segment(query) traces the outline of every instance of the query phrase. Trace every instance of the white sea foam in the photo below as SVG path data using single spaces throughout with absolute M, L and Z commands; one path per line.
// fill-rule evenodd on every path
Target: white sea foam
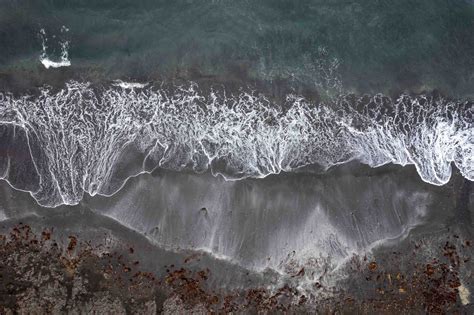
M 41 28 L 40 32 L 40 36 L 42 41 L 42 52 L 39 59 L 46 69 L 53 68 L 67 67 L 71 65 L 71 61 L 69 59 L 69 51 L 68 53 L 69 46 L 69 41 L 64 41 L 60 43 L 61 49 L 61 55 L 58 61 L 51 60 L 47 53 L 47 39 L 45 30 Z M 67 32 L 70 30 L 63 26 L 61 30 L 63 32 Z
M 53 68 L 67 67 L 71 65 L 71 62 L 68 60 L 53 61 L 46 57 L 44 58 L 40 58 L 40 62 L 43 64 L 46 69 Z
M 44 88 L 39 97 L 14 97 L 8 94 L 0 94 L 0 121 L 22 127 L 26 130 L 30 143 L 36 142 L 42 153 L 32 157 L 41 180 L 39 190 L 31 193 L 41 205 L 77 204 L 85 193 L 111 195 L 119 188 L 116 175 L 122 152 L 132 144 L 145 156 L 142 169 L 135 173 L 150 171 L 157 166 L 175 170 L 190 169 L 200 172 L 210 169 L 214 175 L 221 175 L 230 180 L 251 177 L 258 178 L 284 171 L 288 172 L 305 165 L 316 164 L 326 168 L 355 159 L 374 167 L 389 163 L 405 165 L 414 163 L 423 181 L 441 186 L 450 180 L 452 161 L 467 179 L 474 180 L 474 147 L 473 104 L 424 96 L 412 97 L 405 94 L 396 100 L 380 95 L 365 97 L 344 96 L 329 104 L 313 104 L 300 97 L 290 95 L 284 107 L 276 106 L 263 96 L 245 92 L 232 96 L 214 92 L 202 95 L 195 84 L 169 92 L 152 88 L 135 89 L 113 88 L 95 92 L 87 83 L 69 82 L 66 88 L 55 94 Z
M 113 85 L 124 89 L 140 89 L 145 88 L 148 84 L 148 83 L 130 82 L 125 82 L 121 80 L 117 80 L 115 81 L 114 81 Z

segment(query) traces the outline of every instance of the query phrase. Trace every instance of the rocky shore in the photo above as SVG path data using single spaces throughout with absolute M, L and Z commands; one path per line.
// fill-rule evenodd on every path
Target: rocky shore
M 46 228 L 39 233 L 24 222 L 3 221 L 2 229 L 9 232 L 0 235 L 0 314 L 90 314 L 174 314 L 179 313 L 202 314 L 278 313 L 283 314 L 319 313 L 324 314 L 374 313 L 387 314 L 414 312 L 467 314 L 474 310 L 469 290 L 474 280 L 472 254 L 473 242 L 453 233 L 440 239 L 436 236 L 427 236 L 410 241 L 400 252 L 389 247 L 378 251 L 372 256 L 353 256 L 343 268 L 349 276 L 333 287 L 323 286 L 323 280 L 315 279 L 312 283 L 314 290 L 311 295 L 299 289 L 299 282 L 303 280 L 308 269 L 288 269 L 287 281 L 270 288 L 251 283 L 245 288 L 229 290 L 218 288 L 209 280 L 214 275 L 213 264 L 196 268 L 195 263 L 205 259 L 203 253 L 188 254 L 170 265 L 164 265 L 159 261 L 154 261 L 155 268 L 163 270 L 161 276 L 143 267 L 139 250 L 125 243 L 108 244 L 65 234 L 66 230 Z

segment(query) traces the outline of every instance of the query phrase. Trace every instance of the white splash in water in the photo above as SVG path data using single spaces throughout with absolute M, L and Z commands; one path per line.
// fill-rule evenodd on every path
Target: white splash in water
M 123 89 L 140 89 L 144 88 L 149 84 L 147 83 L 130 82 L 126 82 L 121 80 L 115 80 L 113 84 L 115 86 L 119 87 Z
M 69 47 L 69 41 L 60 42 L 61 50 L 61 55 L 59 60 L 54 61 L 49 58 L 47 54 L 47 47 L 48 49 L 47 43 L 48 39 L 47 39 L 45 30 L 41 28 L 40 32 L 40 36 L 42 41 L 42 52 L 39 59 L 46 69 L 52 68 L 67 67 L 71 65 L 71 63 L 69 59 L 69 55 L 68 51 Z M 67 32 L 70 30 L 64 26 L 63 26 L 61 30 L 63 32 Z
M 85 193 L 111 195 L 120 188 L 125 179 L 116 177 L 123 165 L 119 165 L 124 151 L 132 145 L 144 155 L 142 168 L 134 173 L 148 172 L 157 167 L 179 170 L 186 169 L 202 172 L 210 169 L 214 175 L 221 175 L 230 180 L 251 177 L 257 178 L 282 172 L 289 172 L 303 166 L 317 164 L 325 169 L 354 159 L 374 167 L 389 163 L 404 165 L 414 164 L 423 180 L 440 186 L 450 181 L 452 161 L 467 179 L 474 180 L 474 141 L 473 104 L 467 101 L 459 102 L 425 96 L 413 97 L 405 95 L 396 100 L 380 95 L 365 97 L 344 96 L 330 104 L 312 104 L 302 98 L 290 95 L 284 108 L 273 104 L 264 96 L 246 93 L 231 97 L 213 92 L 207 95 L 201 94 L 195 85 L 169 92 L 152 88 L 138 89 L 109 88 L 97 93 L 86 83 L 70 82 L 66 88 L 54 94 L 44 88 L 36 99 L 28 96 L 16 98 L 8 94 L 0 94 L 0 122 L 13 124 L 26 129 L 30 143 L 37 143 L 43 153 L 32 157 L 41 180 L 39 189 L 32 194 L 41 205 L 78 204 Z

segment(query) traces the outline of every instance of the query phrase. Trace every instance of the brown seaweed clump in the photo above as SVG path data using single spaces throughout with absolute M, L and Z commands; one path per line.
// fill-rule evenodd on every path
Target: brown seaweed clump
M 349 277 L 338 282 L 336 287 L 328 288 L 319 282 L 315 282 L 313 292 L 307 292 L 295 287 L 295 280 L 305 278 L 305 268 L 292 276 L 292 282 L 271 290 L 252 286 L 238 291 L 214 290 L 209 283 L 212 273 L 212 265 L 203 270 L 191 270 L 188 263 L 199 258 L 197 254 L 187 257 L 177 265 L 166 266 L 166 274 L 160 278 L 151 272 L 140 269 L 140 261 L 134 259 L 137 250 L 129 246 L 112 249 L 102 245 L 94 246 L 74 235 L 56 239 L 52 229 L 45 229 L 40 233 L 34 233 L 28 225 L 21 223 L 11 229 L 8 235 L 0 235 L 0 314 L 30 313 L 41 314 L 49 313 L 58 314 L 98 313 L 117 314 L 164 314 L 187 313 L 202 314 L 215 313 L 219 314 L 236 313 L 290 314 L 301 313 L 343 314 L 356 313 L 366 314 L 423 313 L 436 314 L 469 312 L 469 291 L 467 287 L 472 280 L 471 269 L 471 242 L 452 235 L 433 252 L 427 241 L 412 242 L 408 251 L 384 253 L 372 258 L 354 256 L 345 268 Z

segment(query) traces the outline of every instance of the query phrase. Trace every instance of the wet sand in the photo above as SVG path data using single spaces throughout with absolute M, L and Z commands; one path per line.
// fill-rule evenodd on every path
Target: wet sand
M 354 163 L 335 168 L 324 174 L 280 174 L 261 179 L 227 182 L 206 174 L 200 175 L 159 170 L 150 175 L 141 175 L 131 180 L 113 197 L 89 197 L 74 207 L 42 208 L 26 193 L 16 191 L 2 181 L 2 233 L 9 240 L 1 246 L 9 258 L 20 250 L 8 251 L 13 246 L 29 253 L 34 261 L 28 268 L 47 268 L 60 263 L 38 258 L 42 251 L 23 245 L 32 239 L 16 242 L 8 233 L 32 228 L 29 236 L 39 240 L 44 230 L 51 231 L 58 246 L 57 256 L 77 259 L 78 268 L 72 273 L 81 281 L 107 259 L 118 260 L 116 274 L 127 279 L 129 265 L 136 272 L 151 273 L 161 283 L 145 284 L 154 287 L 142 301 L 125 288 L 114 290 L 111 282 L 105 278 L 99 287 L 88 287 L 89 295 L 80 299 L 65 297 L 63 304 L 78 310 L 78 304 L 100 310 L 105 300 L 114 302 L 108 306 L 138 311 L 147 305 L 146 313 L 153 313 L 157 310 L 214 310 L 229 311 L 231 306 L 246 312 L 258 310 L 302 312 L 317 308 L 328 311 L 391 312 L 395 310 L 468 311 L 472 301 L 473 283 L 472 267 L 473 203 L 472 184 L 456 174 L 446 186 L 437 187 L 421 182 L 413 167 L 388 166 L 374 169 Z M 10 280 L 11 284 L 19 289 L 10 294 L 16 303 L 3 306 L 19 310 L 28 298 L 44 301 L 49 293 L 26 294 L 20 277 Z M 86 259 L 70 248 L 72 239 L 94 257 Z M 14 263 L 12 268 L 23 268 L 21 263 Z M 51 248 L 47 243 L 34 246 Z

